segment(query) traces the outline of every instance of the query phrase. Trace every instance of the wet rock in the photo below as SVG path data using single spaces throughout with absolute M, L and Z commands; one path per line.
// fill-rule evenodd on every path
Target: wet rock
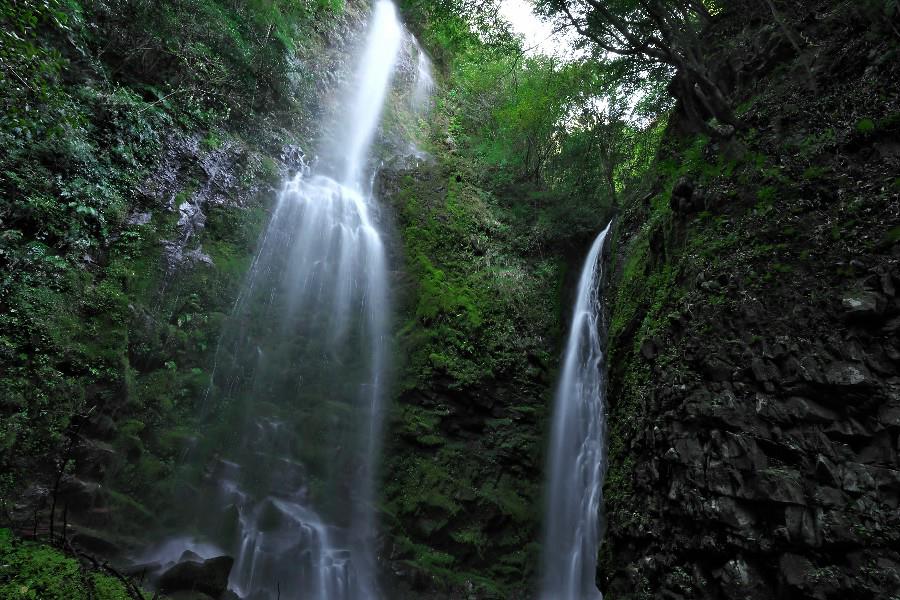
M 661 226 L 640 216 L 622 220 L 621 274 L 635 254 L 647 257 L 644 297 L 628 286 L 628 302 L 612 299 L 611 318 L 628 318 L 611 342 L 609 423 L 618 451 L 611 444 L 610 472 L 626 484 L 607 491 L 607 555 L 601 568 L 605 591 L 618 598 L 777 599 L 888 598 L 896 594 L 896 540 L 900 539 L 900 337 L 897 263 L 900 247 L 872 245 L 894 224 L 896 203 L 884 197 L 836 245 L 830 232 L 843 227 L 849 189 L 821 190 L 822 184 L 783 188 L 773 211 L 752 215 L 760 197 L 730 176 L 724 186 L 704 179 L 701 190 L 696 169 L 675 185 L 669 202 L 673 215 Z M 713 251 L 703 227 L 685 227 L 686 216 L 725 191 L 733 211 L 715 210 L 717 230 L 757 244 L 769 236 L 760 227 L 782 232 L 783 251 L 767 252 L 751 265 L 743 265 L 744 241 L 732 246 L 736 256 L 698 260 L 704 251 Z M 812 134 L 813 128 L 792 123 L 803 114 L 805 101 L 786 97 L 774 128 L 799 145 Z M 662 306 L 640 307 L 631 317 L 635 296 L 650 304 L 663 289 L 654 279 L 662 273 L 660 251 L 685 290 Z M 649 314 L 691 315 L 653 329 L 660 342 L 651 348 L 638 334 Z M 882 176 L 868 169 L 879 154 L 868 147 L 869 154 L 857 160 L 856 180 L 863 182 Z M 779 263 L 788 267 L 784 276 L 758 277 Z M 779 32 L 774 24 L 761 42 L 760 55 Z M 826 72 L 840 60 L 823 56 L 819 71 Z M 721 140 L 703 150 L 722 159 Z M 817 223 L 805 219 L 827 203 Z M 630 234 L 648 246 L 626 245 Z M 656 465 L 661 477 L 633 476 L 651 472 Z M 634 206 L 651 214 L 637 197 Z M 653 235 L 661 229 L 664 248 Z M 708 302 L 712 293 L 727 301 Z M 676 571 L 688 577 L 667 577 Z
M 233 558 L 226 556 L 222 556 L 200 562 L 196 562 L 192 560 L 181 562 L 170 568 L 161 575 L 158 583 L 160 591 L 167 594 L 175 592 L 200 592 L 215 598 L 220 598 L 227 588 L 229 576 L 234 562 Z
M 900 331 L 900 317 L 896 317 L 886 322 L 882 328 L 882 332 L 886 334 L 893 335 Z
M 156 561 L 151 563 L 140 563 L 129 565 L 121 569 L 122 573 L 130 577 L 134 577 L 140 580 L 144 580 L 148 574 L 152 574 L 160 571 L 164 566 Z
M 103 500 L 100 495 L 101 491 L 101 487 L 99 483 L 70 476 L 64 476 L 60 483 L 59 490 L 59 494 L 62 500 L 68 505 L 71 510 L 80 511 L 85 511 L 103 504 Z
M 740 597 L 749 600 L 767 600 L 772 598 L 772 592 L 765 583 L 765 579 L 761 575 L 757 569 L 742 558 L 737 558 L 727 562 L 717 573 L 721 586 L 729 597 Z
M 740 491 L 741 497 L 781 504 L 792 504 L 805 505 L 806 503 L 798 474 L 792 471 L 771 469 L 758 474 L 751 480 L 747 481 Z
M 294 173 L 306 171 L 308 165 L 305 152 L 298 145 L 286 145 L 281 149 L 280 160 L 289 171 Z
M 152 214 L 149 212 L 135 212 L 130 215 L 126 221 L 127 225 L 144 225 L 149 223 L 152 218 Z
M 877 416 L 879 424 L 886 427 L 900 427 L 900 394 L 897 394 L 885 402 L 879 409 Z
M 871 376 L 863 365 L 840 362 L 835 362 L 826 367 L 825 378 L 828 384 L 841 387 L 863 387 L 871 385 L 873 381 Z
M 198 554 L 190 550 L 185 550 L 179 559 L 179 562 L 203 562 L 204 559 Z
M 194 264 L 203 264 L 209 266 L 214 266 L 213 259 L 199 248 L 183 253 L 183 259 Z
M 814 422 L 815 423 L 833 423 L 837 418 L 837 412 L 825 407 L 811 399 L 794 396 L 787 399 L 784 403 L 784 407 L 787 414 L 791 416 L 794 420 Z
M 815 472 L 818 479 L 828 486 L 835 486 L 839 485 L 839 475 L 836 467 L 829 459 L 822 455 L 819 455 L 816 462 Z
M 805 557 L 789 553 L 783 555 L 778 563 L 784 580 L 789 586 L 802 589 L 806 587 L 808 579 L 811 579 L 815 569 L 812 563 Z
M 874 292 L 860 292 L 860 293 L 844 295 L 841 301 L 844 312 L 844 318 L 849 320 L 874 318 L 880 316 L 883 312 L 884 307 L 886 303 L 881 295 Z
M 99 530 L 76 525 L 71 526 L 72 532 L 69 537 L 70 542 L 76 547 L 85 550 L 93 555 L 111 557 L 120 557 L 123 551 L 121 541 L 110 534 Z
M 81 438 L 74 449 L 74 456 L 78 476 L 84 478 L 95 480 L 102 480 L 109 466 L 115 458 L 116 453 L 113 447 L 108 443 L 100 440 L 85 438 Z

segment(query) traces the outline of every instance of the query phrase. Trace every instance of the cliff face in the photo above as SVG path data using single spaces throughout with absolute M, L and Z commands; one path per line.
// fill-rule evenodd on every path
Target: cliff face
M 900 204 L 900 89 L 884 82 L 898 82 L 898 35 L 886 18 L 862 5 L 809 2 L 785 10 L 781 27 L 750 22 L 738 4 L 717 17 L 710 39 L 710 58 L 728 83 L 746 128 L 729 139 L 712 140 L 690 134 L 690 126 L 676 110 L 653 181 L 625 205 L 616 228 L 616 272 L 610 287 L 610 467 L 605 488 L 608 526 L 599 574 L 608 598 L 889 598 L 900 588 L 900 469 L 900 337 L 900 231 L 897 227 Z
M 729 2 L 708 33 L 709 62 L 745 125 L 733 135 L 712 139 L 697 135 L 685 111 L 673 114 L 663 149 L 643 188 L 627 190 L 615 225 L 608 298 L 610 466 L 605 490 L 607 531 L 598 574 L 608 598 L 890 598 L 900 587 L 900 298 L 900 59 L 897 26 L 885 17 L 889 3 L 781 2 L 776 20 L 746 0 Z M 302 166 L 331 111 L 332 93 L 346 75 L 348 51 L 368 9 L 365 2 L 296 2 L 298 14 L 258 13 L 267 3 L 177 1 L 157 3 L 47 1 L 1 10 L 0 57 L 13 69 L 0 80 L 0 519 L 25 536 L 69 520 L 69 540 L 92 553 L 116 556 L 177 510 L 169 500 L 183 447 L 204 435 L 196 420 L 221 327 L 248 267 L 281 177 Z M 588 241 L 607 221 L 608 207 L 590 193 L 572 198 L 550 195 L 545 185 L 475 160 L 451 103 L 455 89 L 426 120 L 387 106 L 386 129 L 404 133 L 378 142 L 387 163 L 375 182 L 390 218 L 397 314 L 396 392 L 384 448 L 381 557 L 390 598 L 531 598 L 538 562 L 547 424 L 574 265 L 580 265 Z M 33 552 L 0 531 L 1 552 L 26 565 Z M 409 131 L 422 138 L 423 153 L 409 148 Z M 92 593 L 81 580 L 74 598 Z

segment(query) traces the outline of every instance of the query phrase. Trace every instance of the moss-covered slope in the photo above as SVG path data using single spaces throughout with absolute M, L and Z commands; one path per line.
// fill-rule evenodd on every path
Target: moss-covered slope
M 351 41 L 364 10 L 359 4 L 304 3 L 289 7 L 208 0 L 147 3 L 50 1 L 13 3 L 0 8 L 0 50 L 5 66 L 0 83 L 0 497 L 3 518 L 22 533 L 45 532 L 55 520 L 58 534 L 63 510 L 77 530 L 71 539 L 95 551 L 117 553 L 110 532 L 139 534 L 166 521 L 169 486 L 186 441 L 196 434 L 196 405 L 206 387 L 222 318 L 230 309 L 283 174 L 300 166 L 302 150 L 314 144 L 333 88 L 346 71 L 344 47 Z

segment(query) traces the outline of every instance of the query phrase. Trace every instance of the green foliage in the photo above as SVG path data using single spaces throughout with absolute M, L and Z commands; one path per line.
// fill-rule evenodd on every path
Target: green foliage
M 234 130 L 259 113 L 283 109 L 302 118 L 317 93 L 306 74 L 294 75 L 288 65 L 317 51 L 340 2 L 234 2 L 194 1 L 155 3 L 41 0 L 0 6 L 0 203 L 0 441 L 0 496 L 6 500 L 54 469 L 74 416 L 90 412 L 93 419 L 108 419 L 114 460 L 104 486 L 114 525 L 137 529 L 156 515 L 163 495 L 147 493 L 148 488 L 162 489 L 173 475 L 185 427 L 197 415 L 194 404 L 208 384 L 207 363 L 217 341 L 223 312 L 227 312 L 248 264 L 267 213 L 263 202 L 279 168 L 246 140 L 271 146 L 265 135 L 285 143 L 278 123 L 271 119 L 240 138 Z M 148 192 L 169 134 L 202 140 L 192 161 L 217 152 L 240 152 L 243 161 L 231 169 L 242 186 L 263 192 L 243 205 L 211 207 L 204 230 L 192 240 L 212 258 L 215 269 L 201 264 L 188 269 L 167 269 L 163 255 L 166 242 L 179 237 L 178 214 Z M 173 199 L 176 207 L 199 191 L 200 183 L 189 180 Z
M 296 91 L 290 60 L 303 52 L 298 29 L 326 23 L 328 15 L 341 10 L 343 0 L 316 0 L 305 2 L 286 0 L 254 0 L 246 3 L 226 0 L 176 0 L 169 2 L 132 2 L 125 0 L 112 0 L 108 2 L 85 2 L 85 18 L 103 23 L 104 36 L 95 38 L 87 33 L 86 39 L 92 49 L 106 57 L 114 71 L 126 75 L 151 101 L 176 110 L 180 117 L 207 125 L 223 119 L 244 119 L 256 111 L 267 111 L 292 105 Z
M 634 113 L 621 84 L 621 64 L 603 65 L 587 61 L 565 63 L 540 56 L 524 57 L 519 44 L 506 35 L 486 33 L 481 27 L 505 27 L 488 17 L 461 12 L 462 2 L 403 2 L 404 12 L 424 27 L 419 36 L 443 71 L 425 145 L 435 160 L 385 186 L 395 207 L 411 282 L 401 310 L 405 321 L 400 338 L 406 361 L 401 372 L 401 394 L 392 426 L 396 446 L 391 448 L 384 494 L 399 554 L 415 568 L 450 586 L 478 580 L 496 597 L 510 597 L 530 578 L 537 558 L 540 458 L 552 379 L 547 365 L 553 364 L 563 326 L 563 293 L 568 257 L 606 224 L 621 191 L 648 168 L 665 125 L 652 99 Z
M 516 241 L 514 232 L 496 217 L 505 213 L 495 196 L 470 184 L 458 182 L 455 172 L 432 170 L 416 179 L 406 177 L 396 200 L 400 205 L 400 218 L 408 261 L 407 267 L 418 283 L 412 318 L 405 331 L 411 348 L 408 387 L 425 385 L 438 374 L 450 376 L 450 387 L 461 388 L 496 377 L 518 362 L 515 358 L 529 340 L 528 334 L 513 327 L 509 319 L 518 314 L 525 318 L 529 330 L 540 331 L 558 311 L 555 299 L 542 296 L 543 289 L 556 290 L 557 265 L 549 261 L 524 259 L 516 256 L 507 249 Z M 497 297 L 508 299 L 503 303 L 497 303 Z
M 131 596 L 119 580 L 111 576 L 96 572 L 85 572 L 77 560 L 66 556 L 57 549 L 34 543 L 20 541 L 13 538 L 9 530 L 0 529 L 0 597 L 9 600 L 129 600 Z
M 872 134 L 876 129 L 876 124 L 872 119 L 868 118 L 864 118 L 857 122 L 856 127 L 856 131 L 861 134 L 866 135 Z

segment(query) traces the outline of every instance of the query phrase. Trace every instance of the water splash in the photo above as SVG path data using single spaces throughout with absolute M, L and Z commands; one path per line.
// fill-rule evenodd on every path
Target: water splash
M 603 272 L 600 258 L 611 224 L 596 238 L 589 252 L 580 277 L 570 331 L 564 356 L 563 369 L 556 396 L 548 472 L 549 476 L 543 562 L 542 600 L 600 600 L 602 596 L 596 585 L 596 566 L 601 534 L 600 513 L 603 480 L 606 466 L 605 445 L 604 359 L 601 331 L 602 311 L 600 289 Z

